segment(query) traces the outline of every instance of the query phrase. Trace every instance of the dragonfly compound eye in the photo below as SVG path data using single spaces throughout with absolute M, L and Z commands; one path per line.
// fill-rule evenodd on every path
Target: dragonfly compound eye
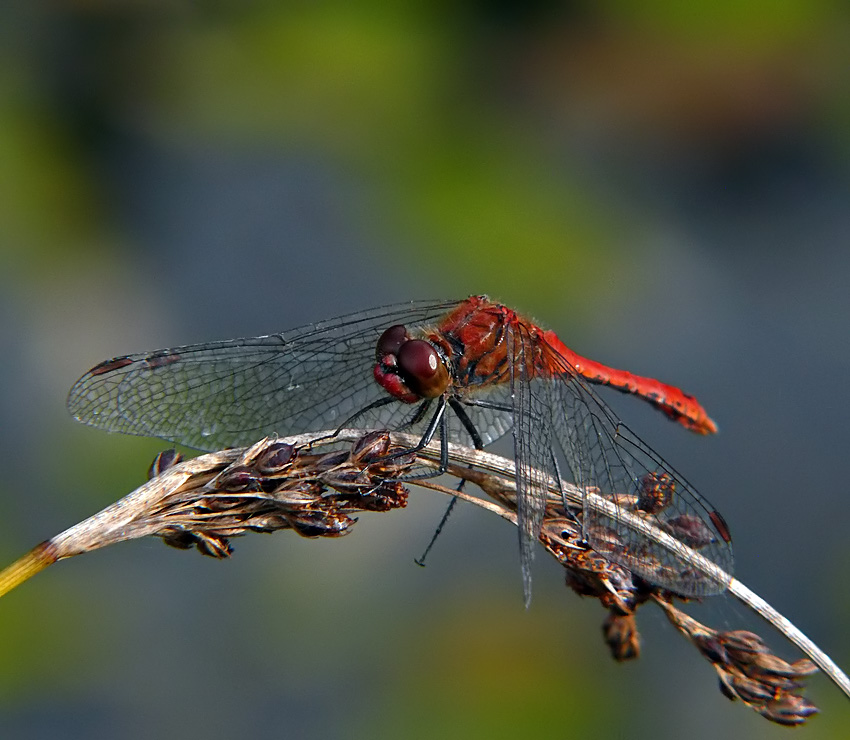
M 378 362 L 382 361 L 387 355 L 397 355 L 400 348 L 408 339 L 407 329 L 404 325 L 398 324 L 392 326 L 385 330 L 379 339 L 376 346 L 376 358 Z
M 409 388 L 423 398 L 434 398 L 440 396 L 445 390 L 449 383 L 449 375 L 445 363 L 435 349 L 429 342 L 422 340 L 410 340 L 402 344 L 398 352 L 398 365 L 399 371 Z

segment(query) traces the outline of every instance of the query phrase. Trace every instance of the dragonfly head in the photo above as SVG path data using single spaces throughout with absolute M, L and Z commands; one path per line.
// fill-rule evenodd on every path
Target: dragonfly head
M 375 380 L 391 395 L 406 403 L 414 403 L 422 399 L 439 397 L 449 385 L 449 374 L 445 360 L 435 346 L 426 340 L 410 338 L 404 325 L 394 325 L 387 329 L 378 340 L 376 347 L 376 364 L 374 370 Z

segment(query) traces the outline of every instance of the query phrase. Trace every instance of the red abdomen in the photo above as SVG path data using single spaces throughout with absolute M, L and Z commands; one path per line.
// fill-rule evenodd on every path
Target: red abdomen
M 505 306 L 492 302 L 484 296 L 473 296 L 460 304 L 446 316 L 435 331 L 426 333 L 428 340 L 440 346 L 454 364 L 454 381 L 458 386 L 480 387 L 496 383 L 510 382 L 508 329 L 512 330 L 516 339 L 511 361 L 517 361 L 516 341 L 522 341 L 526 378 L 544 375 L 577 375 L 591 383 L 608 386 L 625 393 L 639 396 L 688 429 L 703 434 L 716 433 L 717 427 L 696 399 L 678 388 L 653 379 L 635 375 L 627 371 L 615 369 L 581 356 L 571 350 L 551 331 L 543 330 Z

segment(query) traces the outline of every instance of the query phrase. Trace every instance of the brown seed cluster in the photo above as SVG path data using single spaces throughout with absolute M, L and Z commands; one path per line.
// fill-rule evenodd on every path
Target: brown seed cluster
M 125 540 L 152 535 L 181 550 L 194 547 L 207 556 L 223 558 L 231 554 L 230 538 L 250 533 L 290 529 L 305 537 L 339 537 L 350 532 L 360 511 L 384 512 L 407 506 L 406 480 L 470 501 L 516 524 L 516 488 L 512 471 L 501 475 L 478 463 L 449 461 L 449 476 L 477 485 L 491 500 L 442 486 L 417 475 L 425 468 L 432 470 L 438 465 L 422 451 L 415 453 L 383 431 L 342 438 L 332 435 L 293 444 L 267 438 L 246 449 L 222 450 L 181 463 L 180 456 L 172 451 L 159 454 L 151 466 L 149 482 L 111 506 L 40 545 L 0 573 L 0 596 L 55 561 Z M 660 605 L 673 625 L 717 671 L 724 696 L 739 700 L 769 720 L 784 725 L 800 725 L 819 710 L 802 695 L 803 681 L 818 669 L 806 658 L 790 663 L 773 654 L 756 634 L 744 631 L 714 631 L 681 610 L 672 602 L 689 600 L 651 584 L 605 556 L 604 543 L 619 544 L 615 530 L 594 532 L 595 551 L 584 540 L 582 498 L 551 492 L 538 540 L 564 568 L 568 587 L 580 595 L 598 599 L 608 613 L 603 625 L 603 637 L 616 661 L 638 658 L 641 647 L 635 612 L 645 603 Z M 673 491 L 661 476 L 644 479 L 638 511 L 655 509 Z M 676 536 L 700 544 L 703 532 L 684 519 L 672 524 L 682 530 Z
M 338 537 L 349 533 L 356 521 L 350 514 L 359 511 L 381 512 L 406 506 L 408 491 L 398 479 L 407 474 L 415 459 L 402 448 L 391 447 L 388 434 L 376 432 L 366 435 L 349 448 L 322 453 L 312 453 L 308 446 L 297 448 L 279 441 L 255 445 L 236 461 L 217 471 L 200 487 L 195 480 L 183 486 L 184 495 L 174 494 L 150 514 L 161 525 L 155 533 L 167 544 L 182 549 L 195 547 L 203 554 L 218 558 L 227 557 L 233 552 L 228 539 L 251 532 L 269 532 L 289 528 L 305 537 Z M 181 461 L 172 451 L 160 454 L 151 466 L 151 474 L 159 474 Z
M 772 722 L 792 726 L 802 724 L 819 711 L 817 707 L 802 695 L 804 679 L 817 672 L 817 667 L 807 658 L 790 663 L 773 654 L 757 634 L 741 630 L 720 632 L 700 623 L 673 604 L 674 594 L 649 584 L 582 544 L 580 533 L 580 511 L 571 519 L 555 516 L 548 510 L 539 541 L 565 568 L 567 586 L 580 595 L 596 598 L 610 611 L 603 624 L 603 637 L 616 661 L 639 658 L 641 647 L 635 612 L 642 604 L 652 602 L 660 605 L 676 629 L 713 665 L 719 676 L 721 692 L 730 699 L 739 700 Z
M 818 711 L 817 706 L 801 695 L 803 680 L 817 672 L 817 667 L 807 658 L 790 663 L 771 653 L 762 639 L 754 633 L 742 630 L 719 632 L 707 627 L 676 608 L 667 600 L 659 598 L 658 602 L 664 609 L 671 622 L 699 651 L 714 667 L 719 677 L 721 691 L 732 701 L 738 699 L 769 720 L 784 725 L 793 726 L 801 724 Z
M 216 467 L 204 469 L 147 511 L 148 522 L 138 518 L 136 525 L 178 548 L 196 547 L 204 555 L 221 558 L 231 555 L 230 538 L 248 533 L 291 529 L 304 537 L 337 537 L 348 533 L 357 520 L 350 515 L 358 511 L 385 511 L 406 506 L 408 491 L 399 479 L 409 474 L 414 465 L 421 461 L 404 447 L 392 444 L 388 433 L 375 432 L 364 435 L 348 447 L 337 443 L 332 451 L 321 451 L 322 443 L 298 447 L 266 439 Z M 745 631 L 718 632 L 704 625 L 673 605 L 673 598 L 688 601 L 651 584 L 587 546 L 582 537 L 581 507 L 565 510 L 560 498 L 549 499 L 539 539 L 543 547 L 564 566 L 567 586 L 580 595 L 595 598 L 609 611 L 603 625 L 603 637 L 616 661 L 637 659 L 641 648 L 635 613 L 643 603 L 658 603 L 673 624 L 717 670 L 723 695 L 742 702 L 773 722 L 786 725 L 800 725 L 819 710 L 801 695 L 803 680 L 818 670 L 812 662 L 804 659 L 789 663 L 771 653 L 759 636 Z M 475 483 L 507 510 L 508 519 L 516 509 L 516 491 L 502 479 L 452 465 L 450 473 Z M 671 493 L 663 480 L 652 480 L 645 483 L 645 509 Z M 159 455 L 150 468 L 151 477 L 166 473 L 181 460 L 172 450 Z M 692 539 L 699 540 L 699 532 L 692 532 Z M 688 521 L 680 524 L 687 534 Z

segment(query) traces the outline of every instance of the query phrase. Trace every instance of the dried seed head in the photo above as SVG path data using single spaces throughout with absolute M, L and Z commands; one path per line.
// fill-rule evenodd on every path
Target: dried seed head
M 779 724 L 790 726 L 796 726 L 802 724 L 810 717 L 819 712 L 818 708 L 806 698 L 796 694 L 786 694 L 781 701 L 776 701 L 764 707 L 760 713 L 768 719 Z
M 159 453 L 152 462 L 148 470 L 148 479 L 152 479 L 179 463 L 183 460 L 183 456 L 174 449 L 169 449 Z
M 725 648 L 729 661 L 740 665 L 744 665 L 751 662 L 760 654 L 765 653 L 768 649 L 763 640 L 755 633 L 743 630 L 734 630 L 717 634 Z
M 188 549 L 195 546 L 202 554 L 219 559 L 228 557 L 232 551 L 227 539 L 198 532 L 191 532 L 180 528 L 165 530 L 159 534 L 165 544 L 180 549 Z
M 390 447 L 390 438 L 388 433 L 375 431 L 367 434 L 355 443 L 350 456 L 359 463 L 369 463 L 374 462 L 387 455 Z
M 715 538 L 713 534 L 699 517 L 685 514 L 663 521 L 662 526 L 674 537 L 687 546 L 698 549 L 714 542 Z
M 578 545 L 580 537 L 571 524 L 562 519 L 555 519 L 551 530 L 544 530 L 539 538 L 548 551 L 554 555 L 565 568 L 566 585 L 580 595 L 598 598 L 605 607 L 622 614 L 631 614 L 640 596 L 639 586 L 630 571 L 619 565 L 613 563 L 598 552 Z M 561 531 L 561 537 L 554 537 L 546 531 Z
M 604 640 L 611 650 L 613 658 L 620 662 L 637 658 L 640 654 L 640 637 L 636 624 L 634 614 L 625 615 L 614 612 L 610 612 L 603 625 L 603 632 Z
M 306 538 L 325 537 L 335 537 L 347 535 L 357 520 L 351 518 L 344 514 L 336 512 L 310 511 L 291 512 L 285 515 L 288 523 L 298 534 Z
M 236 467 L 232 466 L 216 477 L 210 486 L 225 492 L 257 492 L 263 489 L 259 479 L 255 472 L 248 468 L 240 466 Z
M 407 504 L 409 493 L 406 487 L 401 482 L 384 482 L 372 489 L 365 495 L 361 496 L 356 508 L 366 511 L 383 512 L 398 508 L 404 508 Z
M 648 513 L 656 514 L 666 508 L 672 502 L 676 486 L 675 480 L 668 472 L 661 473 L 649 473 L 643 476 L 640 481 L 640 493 L 637 503 L 637 508 Z
M 167 529 L 160 532 L 159 536 L 165 544 L 178 549 L 187 549 L 191 548 L 195 545 L 196 539 L 195 535 L 187 531 L 180 529 Z
M 599 524 L 595 524 L 588 527 L 588 536 L 593 543 L 594 550 L 600 553 L 606 553 L 621 552 L 624 546 L 624 542 L 614 529 Z
M 754 633 L 742 630 L 719 632 L 712 630 L 674 607 L 667 601 L 656 599 L 664 609 L 669 619 L 700 651 L 714 666 L 718 674 L 722 693 L 732 700 L 741 700 L 751 708 L 772 721 L 786 725 L 799 725 L 817 711 L 817 707 L 799 695 L 803 688 L 802 680 L 816 671 L 815 665 L 805 659 L 790 663 L 772 654 L 762 639 Z
M 720 640 L 713 634 L 702 636 L 694 636 L 692 640 L 704 656 L 713 664 L 720 664 L 729 662 L 729 656 Z
M 290 464 L 295 454 L 295 450 L 292 445 L 280 442 L 276 442 L 265 448 L 255 459 L 253 463 L 255 470 L 263 475 L 274 475 L 282 473 Z
M 274 493 L 273 500 L 287 509 L 295 507 L 305 507 L 315 503 L 321 497 L 325 490 L 322 486 L 310 481 L 304 481 L 296 484 L 290 488 L 282 488 Z
M 57 552 L 59 538 L 49 541 L 49 560 L 40 547 L 4 571 L 0 593 L 4 593 L 49 563 L 121 540 L 153 534 L 175 548 L 195 547 L 205 555 L 222 559 L 231 553 L 228 539 L 251 531 L 266 532 L 291 528 L 304 537 L 337 537 L 348 533 L 357 520 L 348 515 L 360 510 L 385 511 L 406 505 L 408 492 L 399 479 L 414 466 L 433 466 L 431 459 L 393 444 L 387 433 L 371 431 L 344 448 L 340 438 L 323 437 L 299 448 L 268 438 L 242 450 L 230 449 L 198 458 L 185 465 L 186 476 L 159 476 L 181 460 L 172 450 L 159 454 L 149 472 L 155 479 L 124 500 L 58 537 L 67 537 L 62 555 Z M 628 546 L 613 517 L 598 523 L 584 522 L 582 509 L 573 497 L 566 506 L 552 495 L 545 509 L 539 541 L 564 565 L 568 585 L 581 595 L 596 597 L 610 611 L 604 625 L 605 640 L 617 661 L 638 657 L 641 645 L 633 612 L 649 599 L 660 604 L 674 624 L 715 667 L 724 695 L 743 702 L 772 721 L 788 725 L 801 724 L 818 709 L 800 695 L 803 679 L 818 670 L 808 659 L 790 663 L 772 654 L 757 635 L 744 631 L 715 632 L 672 606 L 673 595 L 638 578 L 626 567 L 630 561 L 661 571 L 670 564 L 644 558 L 645 552 Z M 663 521 L 663 513 L 676 491 L 672 481 L 665 473 L 645 475 L 631 493 L 608 492 L 609 500 L 655 527 L 659 525 L 684 544 L 699 548 L 719 538 L 730 540 L 727 526 L 715 511 L 708 514 L 716 532 L 696 517 L 683 515 Z M 451 463 L 450 474 L 477 484 L 497 502 L 495 508 L 507 518 L 515 520 L 516 490 L 512 479 Z M 174 361 L 176 355 L 149 358 L 151 367 Z M 592 551 L 582 544 L 585 531 L 593 543 Z M 110 525 L 93 532 L 91 521 Z M 587 490 L 601 496 L 605 493 L 595 488 Z M 621 564 L 612 563 L 615 554 Z
M 350 452 L 346 451 L 335 451 L 320 456 L 313 464 L 313 471 L 318 474 L 325 472 L 330 469 L 344 464 L 348 461 Z
M 362 471 L 354 468 L 345 468 L 340 467 L 327 471 L 322 477 L 322 481 L 329 487 L 342 494 L 352 494 L 359 495 L 370 487 L 371 483 Z
M 232 554 L 232 549 L 227 539 L 223 537 L 218 537 L 202 533 L 196 533 L 196 547 L 202 554 L 219 559 L 228 557 Z
M 763 716 L 776 723 L 789 726 L 795 726 L 803 723 L 810 717 L 818 712 L 817 707 L 807 699 L 799 695 L 800 686 L 795 686 L 793 691 L 773 688 L 768 684 L 743 676 L 735 672 L 725 672 L 718 666 L 714 666 L 718 672 L 721 691 L 731 700 L 739 699 Z

